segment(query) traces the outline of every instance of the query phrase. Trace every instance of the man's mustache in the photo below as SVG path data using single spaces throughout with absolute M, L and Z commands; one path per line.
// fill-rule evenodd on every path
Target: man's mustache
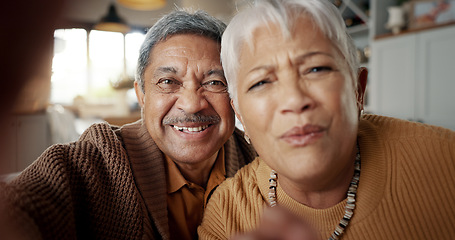
M 189 123 L 187 122 L 196 123 L 204 123 L 213 124 L 217 123 L 221 121 L 221 118 L 217 115 L 209 115 L 211 116 L 200 114 L 201 113 L 198 113 L 194 114 L 185 114 L 185 116 L 177 117 L 166 117 L 162 120 L 163 125 L 174 125 L 178 123 Z

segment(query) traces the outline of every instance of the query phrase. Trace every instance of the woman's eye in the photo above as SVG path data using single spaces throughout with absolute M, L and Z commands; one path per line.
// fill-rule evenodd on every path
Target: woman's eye
M 226 83 L 220 80 L 209 80 L 211 81 L 204 82 L 202 85 L 202 87 L 206 90 L 210 92 L 220 93 L 221 92 L 225 92 L 227 91 L 227 87 Z
M 318 67 L 313 67 L 302 69 L 301 74 L 302 77 L 309 79 L 318 79 L 326 77 L 326 73 L 327 74 L 331 73 L 334 69 L 332 67 L 328 66 L 316 66 Z
M 260 87 L 270 82 L 269 80 L 262 80 L 258 82 L 251 86 L 248 90 L 248 91 L 259 88 Z
M 315 73 L 325 71 L 331 71 L 332 69 L 331 67 L 325 66 L 318 66 L 320 67 L 316 67 L 310 68 L 309 73 Z

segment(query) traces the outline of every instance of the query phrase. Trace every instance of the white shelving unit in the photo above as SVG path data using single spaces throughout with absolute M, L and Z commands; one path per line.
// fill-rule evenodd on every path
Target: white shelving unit
M 377 87 L 379 87 L 377 77 L 378 66 L 372 64 L 372 58 L 379 57 L 372 54 L 378 54 L 377 51 L 372 51 L 372 46 L 377 36 L 390 33 L 391 31 L 385 27 L 388 20 L 388 7 L 398 4 L 396 0 L 330 0 L 334 3 L 337 2 L 341 3 L 338 7 L 345 19 L 355 17 L 363 23 L 348 27 L 348 31 L 352 37 L 358 49 L 361 51 L 369 50 L 372 56 L 366 61 L 362 63 L 362 66 L 368 68 L 370 73 L 367 86 L 366 101 L 365 109 L 367 112 L 378 113 L 377 101 L 378 95 L 378 91 Z M 384 48 L 382 54 L 387 54 L 388 51 L 393 52 L 401 52 L 410 47 L 409 43 L 405 43 L 402 48 L 397 49 L 389 48 L 391 49 Z M 407 63 L 398 63 L 396 64 L 390 64 L 390 67 L 406 66 Z M 382 87 L 388 89 L 389 92 L 394 90 L 388 88 L 392 86 L 387 86 L 383 85 Z M 403 114 L 407 116 L 404 112 L 400 112 Z
M 376 36 L 391 32 L 387 28 L 386 30 L 385 25 L 388 19 L 388 15 L 387 8 L 390 6 L 396 5 L 397 0 L 331 0 L 332 3 L 338 2 L 340 3 L 338 7 L 342 15 L 346 19 L 358 18 L 362 23 L 351 26 L 348 26 L 348 31 L 352 36 L 358 47 L 362 48 L 370 44 Z
M 453 91 L 455 87 L 455 79 L 453 72 L 455 57 L 455 25 L 443 27 L 379 39 L 374 41 L 372 45 L 372 57 L 370 62 L 372 70 L 371 75 L 370 110 L 375 113 L 444 127 L 455 130 L 455 109 L 453 105 L 455 98 Z

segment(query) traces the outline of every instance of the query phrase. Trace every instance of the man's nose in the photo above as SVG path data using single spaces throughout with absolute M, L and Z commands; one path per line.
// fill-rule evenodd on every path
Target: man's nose
M 182 88 L 178 97 L 178 99 L 176 102 L 176 107 L 181 110 L 182 110 L 186 113 L 191 114 L 199 112 L 202 110 L 207 108 L 209 104 L 204 93 L 204 89 L 199 86 L 195 86 L 193 87 Z

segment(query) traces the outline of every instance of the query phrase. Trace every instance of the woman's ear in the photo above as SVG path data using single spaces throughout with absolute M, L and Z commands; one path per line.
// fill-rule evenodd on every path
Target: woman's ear
M 249 144 L 251 144 L 246 128 L 243 122 L 243 120 L 239 112 L 236 108 L 232 99 L 231 98 L 230 104 L 231 102 L 231 106 L 234 110 L 235 114 L 237 118 L 241 123 L 243 127 L 245 141 Z
M 364 99 L 367 82 L 368 76 L 368 72 L 367 68 L 363 67 L 362 67 L 358 69 L 357 86 L 357 101 L 359 105 L 359 109 L 360 111 L 363 110 L 364 103 Z
M 232 99 L 231 99 L 230 103 L 232 108 L 233 108 L 234 111 L 237 118 L 242 124 L 244 127 L 244 124 L 240 114 L 239 113 L 238 109 L 236 109 L 236 108 Z

